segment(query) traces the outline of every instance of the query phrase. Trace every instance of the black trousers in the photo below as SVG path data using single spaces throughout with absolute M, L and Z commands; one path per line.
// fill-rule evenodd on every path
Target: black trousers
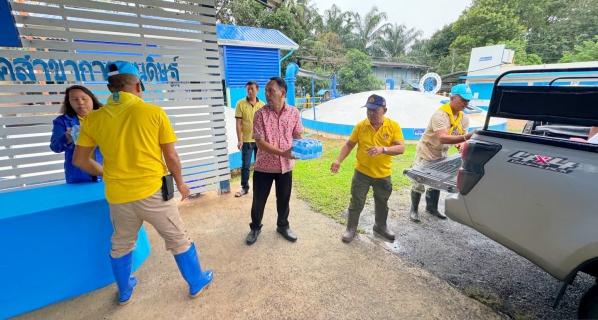
M 254 171 L 253 178 L 253 199 L 251 213 L 251 217 L 252 221 L 249 227 L 253 230 L 260 230 L 262 226 L 261 222 L 262 222 L 264 211 L 272 186 L 275 181 L 275 185 L 278 217 L 277 222 L 277 227 L 288 228 L 289 225 L 288 218 L 290 211 L 289 205 L 292 186 L 292 171 L 284 174 L 278 173 L 269 173 Z

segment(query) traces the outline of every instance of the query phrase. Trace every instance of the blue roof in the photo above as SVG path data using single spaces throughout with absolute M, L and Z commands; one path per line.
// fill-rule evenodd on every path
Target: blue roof
M 298 49 L 299 45 L 278 30 L 242 26 L 238 26 L 221 24 L 217 24 L 217 32 L 218 44 L 223 45 L 232 45 L 256 47 L 269 48 L 275 48 L 288 50 L 293 49 Z

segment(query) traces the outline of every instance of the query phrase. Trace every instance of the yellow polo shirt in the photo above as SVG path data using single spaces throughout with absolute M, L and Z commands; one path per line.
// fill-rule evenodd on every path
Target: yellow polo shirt
M 253 129 L 253 122 L 254 116 L 256 111 L 265 105 L 262 101 L 256 98 L 257 100 L 255 105 L 251 105 L 251 103 L 245 98 L 237 102 L 235 109 L 235 119 L 242 119 L 242 129 L 241 127 L 242 134 L 242 138 L 243 142 L 256 142 L 252 137 Z
M 170 122 L 164 110 L 159 107 L 146 103 L 135 95 L 124 92 L 117 92 L 110 96 L 106 105 L 99 109 L 90 113 L 82 124 L 76 145 L 87 147 L 99 146 L 104 158 L 103 165 L 106 198 L 109 203 L 118 204 L 140 200 L 148 197 L 160 190 L 162 183 L 161 177 L 167 174 L 167 169 L 163 159 L 161 144 L 176 143 L 177 139 Z
M 357 162 L 355 169 L 368 176 L 374 178 L 384 178 L 390 176 L 392 171 L 392 156 L 386 154 L 382 154 L 375 157 L 369 156 L 366 151 L 369 147 L 375 146 L 384 147 L 390 147 L 394 145 L 394 142 L 403 141 L 404 139 L 401 128 L 398 123 L 385 117 L 383 124 L 376 132 L 368 119 L 359 122 L 354 128 L 349 139 L 353 142 L 357 143 Z

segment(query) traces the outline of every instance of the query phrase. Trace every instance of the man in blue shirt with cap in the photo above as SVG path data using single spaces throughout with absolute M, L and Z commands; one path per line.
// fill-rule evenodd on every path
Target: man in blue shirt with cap
M 417 144 L 416 151 L 416 155 L 412 167 L 421 166 L 428 162 L 442 159 L 447 157 L 448 150 L 452 144 L 460 150 L 462 143 L 470 139 L 474 132 L 468 133 L 469 125 L 469 116 L 462 111 L 466 108 L 470 109 L 469 102 L 473 97 L 471 90 L 466 84 L 459 84 L 451 87 L 451 93 L 450 102 L 444 105 L 434 113 L 422 137 Z M 429 188 L 426 190 L 425 186 L 412 180 L 412 187 L 411 196 L 412 204 L 410 212 L 410 218 L 412 221 L 419 222 L 418 206 L 420 201 L 421 195 L 426 191 L 426 211 L 431 214 L 441 219 L 446 219 L 445 215 L 438 211 L 438 205 L 440 194 L 440 190 Z

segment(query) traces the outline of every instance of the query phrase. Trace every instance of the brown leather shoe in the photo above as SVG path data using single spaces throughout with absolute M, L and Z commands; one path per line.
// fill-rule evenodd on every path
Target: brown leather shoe
M 343 242 L 348 243 L 350 242 L 355 238 L 356 234 L 356 229 L 349 229 L 349 228 L 343 233 L 342 240 Z
M 396 237 L 394 232 L 386 226 L 380 227 L 374 224 L 373 229 L 373 231 L 379 234 L 385 238 L 389 240 L 394 241 Z

